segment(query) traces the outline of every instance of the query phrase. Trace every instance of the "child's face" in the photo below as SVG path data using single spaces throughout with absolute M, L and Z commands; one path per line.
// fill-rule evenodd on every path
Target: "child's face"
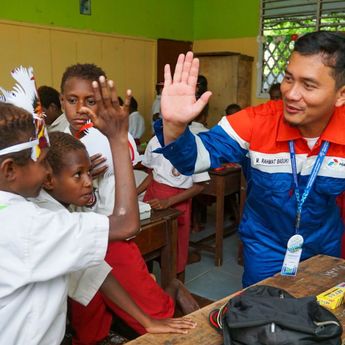
M 83 206 L 88 205 L 93 196 L 93 191 L 91 173 L 90 175 L 91 163 L 87 151 L 83 149 L 78 149 L 76 150 L 70 151 L 65 154 L 60 172 L 52 175 L 53 188 L 50 192 L 53 197 L 61 203 L 65 205 L 72 204 L 78 206 Z
M 67 80 L 64 85 L 64 91 L 61 96 L 61 104 L 63 108 L 71 129 L 72 135 L 75 135 L 88 120 L 88 116 L 80 112 L 80 108 L 84 106 L 90 108 L 93 112 L 97 113 L 97 108 L 96 104 L 93 90 L 92 85 L 92 81 L 87 80 L 76 77 L 72 77 Z
M 17 166 L 16 183 L 14 187 L 14 192 L 24 197 L 37 197 L 47 176 L 49 170 L 49 166 L 46 160 L 46 156 L 48 151 L 48 148 L 42 150 L 41 154 L 36 162 L 30 159 L 29 159 L 28 163 L 22 166 Z

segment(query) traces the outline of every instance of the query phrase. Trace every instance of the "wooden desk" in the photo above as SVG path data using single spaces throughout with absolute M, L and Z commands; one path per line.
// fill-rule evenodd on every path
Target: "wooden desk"
M 215 253 L 215 266 L 221 266 L 223 262 L 223 246 L 224 224 L 224 197 L 235 193 L 240 192 L 241 174 L 241 167 L 227 167 L 222 170 L 213 170 L 209 171 L 210 177 L 210 181 L 206 182 L 204 191 L 200 194 L 214 196 L 216 199 L 216 213 L 215 236 L 215 246 L 208 245 L 204 243 L 209 237 L 200 241 L 195 242 L 191 242 L 191 245 L 197 248 L 206 250 Z M 237 227 L 239 222 L 239 215 L 236 215 L 236 223 L 230 230 L 234 231 Z M 238 209 L 235 213 L 239 213 Z
M 180 213 L 179 211 L 171 208 L 157 211 L 155 210 L 151 210 L 151 217 L 141 221 L 141 226 L 142 230 L 134 239 L 146 261 L 157 257 L 161 257 L 161 285 L 164 289 L 174 277 L 176 279 L 176 259 L 177 237 L 177 229 L 178 231 L 177 218 Z
M 311 295 L 316 295 L 328 289 L 345 280 L 345 260 L 321 255 L 319 255 L 301 263 L 297 277 L 284 277 L 278 274 L 259 283 L 283 288 L 296 297 L 301 297 Z M 237 293 L 215 302 L 191 314 L 190 317 L 197 322 L 198 326 L 186 335 L 169 334 L 165 335 L 160 335 L 146 334 L 126 344 L 135 345 L 218 345 L 223 344 L 221 335 L 211 327 L 208 320 L 208 316 L 211 310 L 218 308 L 228 301 L 228 299 Z M 341 322 L 345 328 L 345 307 L 343 304 L 333 312 Z M 342 344 L 345 345 L 345 334 L 342 335 Z

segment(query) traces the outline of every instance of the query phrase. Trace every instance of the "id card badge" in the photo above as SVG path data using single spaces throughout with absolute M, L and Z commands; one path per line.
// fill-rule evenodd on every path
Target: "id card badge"
M 285 256 L 283 264 L 281 271 L 281 275 L 290 276 L 295 276 L 297 273 L 298 267 L 300 260 L 302 249 L 303 243 L 304 241 L 302 236 L 298 234 L 296 234 L 291 237 L 288 242 Z

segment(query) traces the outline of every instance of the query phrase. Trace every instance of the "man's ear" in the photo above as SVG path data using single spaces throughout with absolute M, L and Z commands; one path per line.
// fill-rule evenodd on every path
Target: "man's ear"
M 337 107 L 343 106 L 345 103 L 345 85 L 343 85 L 337 92 L 337 99 L 335 105 Z
M 8 158 L 4 160 L 3 160 L 0 165 L 0 169 L 1 173 L 8 182 L 12 182 L 16 179 L 17 171 L 17 166 L 14 161 L 13 158 Z
M 48 172 L 44 181 L 42 185 L 43 188 L 48 191 L 52 191 L 54 189 L 55 185 L 55 180 L 51 172 Z

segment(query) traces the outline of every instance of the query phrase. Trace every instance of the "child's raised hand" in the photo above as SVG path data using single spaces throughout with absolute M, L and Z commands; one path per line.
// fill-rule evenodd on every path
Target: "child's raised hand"
M 179 125 L 187 125 L 200 113 L 207 103 L 211 95 L 210 91 L 205 92 L 197 101 L 195 96 L 199 67 L 199 60 L 193 57 L 193 53 L 189 51 L 186 55 L 180 54 L 177 61 L 173 78 L 171 77 L 170 65 L 165 65 L 164 74 L 164 87 L 162 92 L 161 105 L 161 112 L 165 121 Z
M 97 115 L 87 107 L 83 107 L 81 111 L 85 113 L 89 116 L 95 127 L 108 137 L 119 137 L 121 136 L 127 140 L 128 130 L 128 123 L 129 107 L 131 96 L 131 91 L 127 89 L 124 105 L 120 106 L 115 86 L 113 80 L 106 80 L 104 76 L 100 76 L 98 82 L 95 80 L 92 84 L 95 96 L 95 100 L 97 105 Z
M 90 157 L 91 163 L 91 175 L 93 179 L 94 179 L 100 176 L 104 175 L 104 173 L 108 170 L 108 166 L 105 164 L 104 163 L 106 160 L 106 158 L 100 153 L 96 154 L 95 154 Z
M 188 333 L 188 330 L 191 329 L 195 328 L 197 324 L 192 320 L 188 318 L 169 318 L 165 319 L 161 319 L 159 320 L 155 319 L 151 319 L 150 324 L 147 326 L 145 328 L 148 333 L 175 333 L 184 334 Z

